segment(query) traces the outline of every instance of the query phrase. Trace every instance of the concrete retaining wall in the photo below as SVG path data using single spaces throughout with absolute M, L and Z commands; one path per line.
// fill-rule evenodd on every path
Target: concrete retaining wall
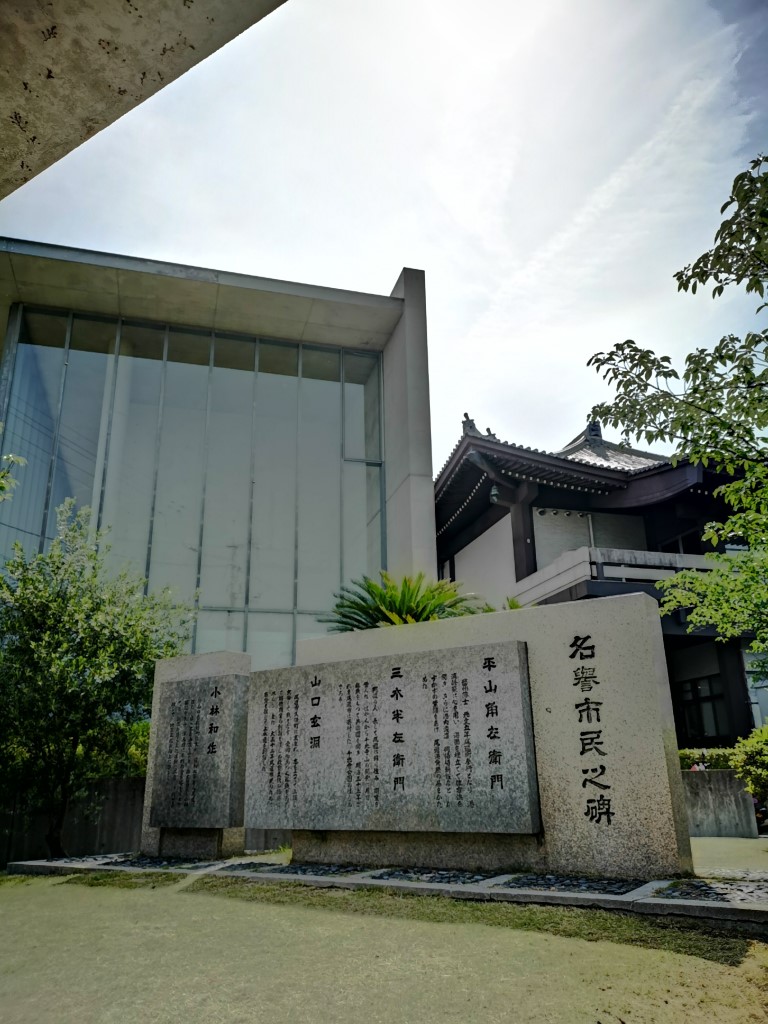
M 750 794 L 745 791 L 743 783 L 732 770 L 708 770 L 699 772 L 687 771 L 682 773 L 686 807 L 689 819 L 690 835 L 694 837 L 734 837 L 757 838 L 758 834 L 753 802 Z

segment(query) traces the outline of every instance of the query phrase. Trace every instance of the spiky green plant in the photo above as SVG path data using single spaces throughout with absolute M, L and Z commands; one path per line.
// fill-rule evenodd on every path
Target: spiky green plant
M 457 583 L 449 580 L 426 581 L 423 573 L 397 581 L 383 570 L 379 582 L 365 575 L 337 592 L 334 610 L 327 616 L 318 617 L 319 622 L 330 624 L 332 632 L 343 632 L 369 629 L 381 626 L 397 625 L 463 616 L 476 613 L 480 610 L 473 595 L 461 594 Z

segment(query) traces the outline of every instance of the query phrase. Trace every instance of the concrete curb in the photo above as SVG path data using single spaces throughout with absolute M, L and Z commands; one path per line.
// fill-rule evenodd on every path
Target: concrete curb
M 18 861 L 7 864 L 7 874 L 34 876 L 56 875 L 60 876 L 96 872 L 133 873 L 147 871 L 199 877 L 220 875 L 260 884 L 298 884 L 313 888 L 338 888 L 350 890 L 377 889 L 394 893 L 441 897 L 459 900 L 594 909 L 639 914 L 678 924 L 685 920 L 722 931 L 727 930 L 768 939 L 768 901 L 732 904 L 704 900 L 666 899 L 658 894 L 672 881 L 663 879 L 650 881 L 623 895 L 526 889 L 503 888 L 503 882 L 514 876 L 508 874 L 495 876 L 480 883 L 461 885 L 378 878 L 372 876 L 386 869 L 378 868 L 332 876 L 278 872 L 247 872 L 229 867 L 226 861 L 206 863 L 205 867 L 136 867 L 110 863 L 95 859 L 73 862 L 49 861 Z

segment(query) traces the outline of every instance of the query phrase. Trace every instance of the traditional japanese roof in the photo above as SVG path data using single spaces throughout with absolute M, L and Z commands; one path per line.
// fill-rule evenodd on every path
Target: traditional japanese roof
M 548 486 L 567 492 L 581 492 L 587 505 L 601 495 L 608 501 L 611 494 L 626 489 L 630 481 L 642 476 L 672 469 L 670 462 L 663 456 L 627 448 L 603 439 L 599 423 L 591 423 L 559 452 L 551 453 L 502 441 L 488 429 L 484 435 L 469 416 L 465 413 L 462 436 L 435 481 L 436 518 L 438 538 L 447 533 L 453 534 L 488 511 L 494 500 L 492 489 L 507 486 L 511 488 L 522 483 Z
M 614 469 L 636 472 L 669 462 L 666 457 L 652 453 L 641 451 L 607 441 L 603 439 L 600 424 L 596 422 L 590 422 L 585 429 L 556 454 L 573 461 Z

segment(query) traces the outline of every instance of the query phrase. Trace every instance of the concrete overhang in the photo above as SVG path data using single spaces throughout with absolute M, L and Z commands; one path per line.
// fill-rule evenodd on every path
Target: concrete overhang
M 0 238 L 0 313 L 14 301 L 32 305 L 196 327 L 353 348 L 383 350 L 403 314 L 404 302 L 400 298 L 301 284 L 208 269 L 5 238 Z
M 0 199 L 87 140 L 280 6 L 285 0 L 48 0 L 34 4 L 20 0 L 0 0 Z

